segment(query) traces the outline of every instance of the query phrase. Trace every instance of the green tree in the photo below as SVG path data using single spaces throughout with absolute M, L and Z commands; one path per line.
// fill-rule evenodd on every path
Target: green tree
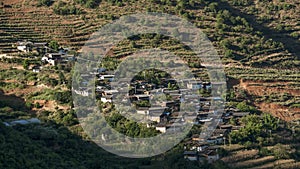
M 59 47 L 59 46 L 58 42 L 53 40 L 54 41 L 50 41 L 49 46 L 49 47 L 55 51 L 58 51 Z
M 241 129 L 237 131 L 234 131 L 230 133 L 230 136 L 233 142 L 237 143 L 241 142 L 245 142 L 249 141 L 251 142 L 255 142 L 257 141 L 257 137 L 261 135 L 263 125 L 259 116 L 255 115 L 250 115 L 243 117 L 241 120 L 244 125 L 245 126 Z
M 30 61 L 28 59 L 24 59 L 26 60 L 23 60 L 23 67 L 24 69 L 28 69 L 30 64 Z
M 266 129 L 273 130 L 277 130 L 279 123 L 279 119 L 276 118 L 269 114 L 264 114 L 263 116 L 264 128 Z
M 65 84 L 66 80 L 66 79 L 63 73 L 60 71 L 59 74 L 59 84 Z

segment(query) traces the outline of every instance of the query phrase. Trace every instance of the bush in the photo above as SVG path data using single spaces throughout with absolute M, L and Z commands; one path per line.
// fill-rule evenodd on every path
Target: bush
M 70 104 L 72 100 L 72 95 L 70 91 L 65 91 L 61 92 L 58 92 L 54 93 L 54 99 L 60 103 L 61 104 Z
M 42 107 L 37 101 L 34 105 L 34 108 L 41 108 Z
M 38 2 L 38 6 L 51 6 L 53 2 L 52 0 L 39 0 Z
M 54 13 L 61 15 L 78 15 L 82 14 L 82 10 L 75 7 L 75 5 L 69 5 L 65 3 L 60 1 L 57 5 L 56 4 L 53 10 L 54 10 Z
M 26 108 L 31 109 L 33 106 L 34 105 L 30 102 L 26 102 L 25 104 Z
M 289 145 L 276 144 L 272 150 L 272 151 L 274 155 L 277 159 L 288 159 L 289 157 L 289 153 L 291 149 Z
M 85 7 L 90 8 L 95 8 L 100 4 L 101 0 L 75 0 L 76 3 L 83 5 L 85 5 Z
M 272 152 L 266 148 L 264 147 L 259 150 L 259 155 L 263 156 L 267 156 L 272 155 Z
M 58 51 L 59 47 L 59 45 L 57 41 L 50 41 L 49 46 L 50 48 L 56 51 Z
M 24 69 L 28 69 L 29 67 L 30 62 L 28 61 L 30 60 L 26 59 L 23 61 L 23 67 Z
M 246 104 L 246 102 L 241 102 L 237 104 L 237 108 L 242 111 L 254 113 L 258 113 L 258 110 L 254 107 Z

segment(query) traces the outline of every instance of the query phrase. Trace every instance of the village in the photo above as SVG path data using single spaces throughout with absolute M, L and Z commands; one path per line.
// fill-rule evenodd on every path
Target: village
M 172 132 L 181 132 L 181 127 L 188 123 L 198 126 L 203 126 L 206 122 L 210 122 L 214 120 L 218 121 L 217 127 L 209 138 L 206 139 L 200 138 L 200 132 L 191 136 L 184 146 L 184 158 L 193 161 L 202 161 L 207 160 L 210 164 L 220 158 L 218 151 L 219 147 L 230 143 L 229 133 L 232 131 L 238 130 L 243 127 L 239 121 L 243 117 L 250 114 L 250 112 L 243 112 L 236 108 L 230 107 L 225 109 L 221 116 L 215 116 L 215 110 L 210 110 L 211 103 L 212 101 L 224 104 L 225 102 L 223 98 L 219 97 L 211 97 L 197 96 L 190 93 L 200 90 L 210 91 L 212 87 L 211 82 L 202 81 L 199 79 L 188 79 L 180 80 L 180 82 L 184 81 L 185 86 L 181 88 L 178 87 L 175 79 L 169 78 L 161 78 L 160 85 L 146 80 L 128 79 L 120 79 L 116 82 L 114 82 L 114 72 L 102 67 L 100 68 L 95 68 L 94 71 L 89 74 L 83 74 L 81 75 L 83 79 L 87 79 L 87 77 L 96 76 L 96 84 L 95 88 L 96 96 L 103 104 L 112 104 L 121 101 L 117 99 L 118 95 L 126 97 L 122 99 L 129 99 L 134 106 L 136 110 L 134 115 L 147 124 L 147 127 L 153 127 L 161 133 Z M 180 107 L 182 102 L 197 103 L 197 111 L 191 110 L 180 114 Z M 92 89 L 87 87 L 80 87 L 80 90 L 74 90 L 75 93 L 84 96 L 88 96 L 92 94 Z M 156 98 L 157 94 L 166 96 L 162 99 Z M 111 84 L 114 84 L 117 83 L 118 88 L 112 88 Z M 84 85 L 89 82 L 83 81 Z
M 212 83 L 198 79 L 183 79 L 178 82 L 185 85 L 179 88 L 175 79 L 169 78 L 160 78 L 160 85 L 146 80 L 128 79 L 119 79 L 118 82 L 114 82 L 114 72 L 103 67 L 99 68 L 94 68 L 93 71 L 86 74 L 81 74 L 81 79 L 88 79 L 92 77 L 96 77 L 96 83 L 95 90 L 96 96 L 102 103 L 113 104 L 116 97 L 120 93 L 128 99 L 135 105 L 136 111 L 136 116 L 140 116 L 146 122 L 148 127 L 153 127 L 158 131 L 162 133 L 171 132 L 179 132 L 184 124 L 189 123 L 195 125 L 201 126 L 206 123 L 214 120 L 219 121 L 217 127 L 209 138 L 206 139 L 200 138 L 200 132 L 191 136 L 184 144 L 184 151 L 183 155 L 185 159 L 193 161 L 207 161 L 211 163 L 219 159 L 218 147 L 230 143 L 229 132 L 237 130 L 243 127 L 239 122 L 241 118 L 249 114 L 249 112 L 243 112 L 235 108 L 227 107 L 219 118 L 215 119 L 214 112 L 210 110 L 211 102 L 214 101 L 226 104 L 222 97 L 206 97 L 199 95 L 197 96 L 191 93 L 203 90 L 209 93 L 212 87 Z M 56 51 L 48 47 L 48 43 L 34 43 L 29 41 L 17 42 L 17 48 L 20 52 L 25 53 L 33 52 L 44 53 L 41 59 L 42 65 L 35 65 L 31 68 L 34 73 L 39 73 L 42 68 L 47 65 L 54 66 L 72 61 L 76 61 L 75 55 L 68 54 L 68 48 L 60 48 Z M 197 111 L 187 111 L 182 114 L 179 113 L 182 101 L 189 103 L 193 102 L 197 103 Z M 74 93 L 84 96 L 90 96 L 93 92 L 91 88 L 83 86 L 73 90 Z M 159 93 L 165 95 L 164 99 L 153 99 Z M 114 83 L 118 83 L 118 89 L 112 89 L 110 85 Z M 82 84 L 87 84 L 87 81 L 83 81 Z M 17 121 L 14 123 L 24 124 Z M 10 125 L 8 122 L 6 125 Z M 155 100 L 158 102 L 153 102 Z

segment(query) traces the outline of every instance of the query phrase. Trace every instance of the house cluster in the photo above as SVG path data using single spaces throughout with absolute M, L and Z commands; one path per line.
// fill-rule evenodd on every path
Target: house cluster
M 91 71 L 91 72 L 84 74 L 82 74 L 80 75 L 81 79 L 79 86 L 80 85 L 81 86 L 76 89 L 73 88 L 74 93 L 84 96 L 90 96 L 92 93 L 92 88 L 87 86 L 90 80 L 96 77 L 96 83 L 99 85 L 96 85 L 96 93 L 98 94 L 98 98 L 99 98 L 99 94 L 101 100 L 106 103 L 107 102 L 112 102 L 112 97 L 111 97 L 114 92 L 113 90 L 110 90 L 110 85 L 109 85 L 112 81 L 114 77 L 113 73 L 104 68 L 96 68 Z
M 42 63 L 47 64 L 49 64 L 53 66 L 57 65 L 59 63 L 65 63 L 69 61 L 75 61 L 76 59 L 74 55 L 69 55 L 68 53 L 69 49 L 67 48 L 59 48 L 58 51 L 55 51 L 48 46 L 50 45 L 46 42 L 37 42 L 39 43 L 28 41 L 20 41 L 16 43 L 16 46 L 18 50 L 24 53 L 35 52 L 35 53 L 44 54 L 42 58 L 41 59 Z M 35 72 L 39 72 L 40 69 L 41 68 L 36 65 L 37 66 L 33 69 L 31 69 Z
M 213 162 L 219 159 L 218 146 L 226 143 L 228 135 L 231 131 L 238 130 L 243 127 L 240 122 L 241 118 L 249 114 L 249 112 L 243 112 L 234 108 L 228 108 L 224 111 L 211 110 L 211 103 L 224 103 L 224 100 L 220 97 L 202 97 L 198 94 L 193 94 L 200 89 L 210 90 L 213 85 L 219 85 L 206 82 L 202 82 L 201 80 L 189 79 L 179 80 L 178 83 L 185 84 L 179 88 L 170 88 L 171 85 L 177 83 L 175 79 L 162 78 L 159 84 L 146 81 L 146 80 L 119 79 L 115 83 L 114 80 L 115 77 L 112 71 L 108 71 L 104 68 L 98 68 L 88 74 L 81 75 L 82 79 L 93 76 L 96 76 L 96 97 L 105 103 L 113 103 L 119 93 L 123 93 L 124 99 L 129 100 L 135 107 L 135 116 L 142 117 L 148 128 L 149 127 L 153 127 L 162 133 L 171 132 L 180 132 L 187 122 L 196 125 L 200 125 L 214 121 L 218 121 L 218 126 L 207 139 L 201 139 L 199 135 L 193 135 L 188 142 L 185 143 L 184 152 L 184 157 L 187 159 L 192 160 Z M 83 87 L 74 92 L 87 96 L 92 93 L 90 88 Z M 195 106 L 195 109 L 180 111 L 183 102 L 187 103 L 191 106 Z M 116 86 L 112 84 L 117 83 L 118 88 L 111 88 L 111 85 Z M 158 96 L 164 96 L 163 99 L 156 97 Z M 88 83 L 86 80 L 81 83 Z
M 192 137 L 189 141 L 185 143 L 184 150 L 184 157 L 189 160 L 194 161 L 201 161 L 205 160 L 210 163 L 215 161 L 219 159 L 218 148 L 218 146 L 222 144 L 226 144 L 229 140 L 227 139 L 229 134 L 233 131 L 238 130 L 243 127 L 240 121 L 242 117 L 251 114 L 248 112 L 243 112 L 238 109 L 234 108 L 227 108 L 224 112 L 221 117 L 220 122 L 217 127 L 213 132 L 210 137 L 206 139 L 200 138 L 200 136 L 196 134 L 192 136 Z M 208 116 L 208 112 L 203 112 L 202 114 L 201 112 L 201 117 L 206 117 Z
M 68 54 L 68 49 L 64 49 L 62 48 L 58 51 L 60 52 L 52 53 L 47 53 L 42 57 L 41 61 L 45 64 L 49 64 L 53 66 L 57 65 L 59 62 L 59 64 L 63 64 L 72 61 L 70 62 L 75 61 L 76 61 L 76 59 L 74 55 L 72 55 Z
M 39 42 L 23 41 L 18 41 L 16 44 L 17 50 L 25 53 L 34 52 L 39 52 L 37 53 L 43 52 L 47 52 L 47 50 L 51 49 L 48 47 L 48 43 L 46 42 Z

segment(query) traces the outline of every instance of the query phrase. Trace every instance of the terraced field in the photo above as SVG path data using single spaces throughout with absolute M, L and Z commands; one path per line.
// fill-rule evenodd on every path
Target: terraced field
M 300 167 L 300 163 L 295 161 L 294 159 L 277 159 L 276 157 L 268 155 L 266 156 L 261 156 L 260 157 L 259 152 L 256 148 L 251 150 L 230 150 L 230 155 L 223 158 L 222 159 L 225 163 L 229 164 L 230 167 L 236 169 L 273 169 L 277 168 L 286 169 L 295 169 Z M 229 147 L 225 147 L 226 150 Z
M 247 98 L 244 98 L 263 111 L 271 113 L 276 116 L 288 121 L 300 117 L 299 104 L 299 90 L 300 86 L 299 61 L 299 15 L 300 3 L 296 0 L 282 1 L 278 0 L 263 2 L 258 0 L 252 1 L 243 1 L 231 0 L 227 2 L 216 2 L 207 0 L 198 2 L 192 1 L 183 6 L 176 2 L 168 3 L 160 1 L 149 1 L 143 0 L 135 2 L 124 1 L 122 7 L 103 0 L 96 9 L 88 9 L 73 2 L 69 2 L 82 10 L 84 14 L 76 15 L 59 15 L 54 13 L 53 9 L 57 2 L 49 7 L 37 7 L 37 2 L 32 0 L 14 1 L 5 0 L 0 12 L 0 53 L 15 56 L 19 54 L 14 45 L 17 41 L 27 40 L 35 42 L 48 42 L 56 39 L 61 45 L 73 48 L 79 51 L 91 34 L 98 30 L 103 25 L 125 14 L 150 11 L 159 12 L 165 12 L 178 15 L 187 19 L 192 22 L 206 34 L 218 51 L 226 68 L 225 70 L 228 77 L 241 81 L 251 81 L 251 85 L 236 84 L 238 89 L 244 90 L 247 94 Z M 181 46 L 172 43 L 172 39 L 163 39 L 160 43 L 162 48 L 172 51 L 181 56 L 189 63 L 201 63 L 199 59 L 194 59 L 189 51 L 180 50 Z M 134 52 L 129 40 L 125 40 L 113 48 L 111 56 L 121 58 L 129 55 Z M 141 48 L 153 48 L 153 40 L 139 39 L 134 42 Z M 195 69 L 197 76 L 208 77 L 200 71 Z M 290 94 L 287 99 L 280 99 L 286 93 Z
M 60 15 L 54 14 L 52 5 L 50 8 L 42 7 L 37 7 L 36 2 L 29 0 L 21 1 L 4 1 L 4 3 L 11 4 L 12 8 L 2 8 L 0 18 L 1 18 L 0 33 L 2 39 L 0 43 L 2 53 L 14 53 L 17 51 L 11 45 L 20 40 L 30 40 L 38 42 L 54 39 L 58 41 L 63 45 L 72 47 L 79 50 L 88 38 L 90 34 L 94 32 L 106 23 L 111 22 L 111 18 L 117 18 L 125 14 L 149 11 L 145 6 L 151 7 L 151 11 L 174 13 L 186 17 L 205 32 L 216 47 L 220 54 L 225 54 L 223 61 L 229 63 L 233 66 L 237 64 L 247 66 L 252 66 L 259 67 L 279 65 L 282 67 L 289 66 L 295 67 L 298 63 L 294 62 L 298 53 L 288 47 L 291 42 L 287 44 L 281 41 L 282 37 L 289 33 L 297 34 L 299 29 L 298 25 L 284 33 L 276 33 L 263 30 L 273 30 L 272 26 L 276 23 L 275 18 L 270 18 L 270 25 L 260 26 L 259 21 L 249 18 L 247 12 L 248 8 L 232 5 L 232 2 L 227 3 L 223 2 L 218 3 L 207 1 L 200 3 L 194 3 L 193 9 L 187 8 L 182 8 L 181 13 L 178 13 L 178 4 L 166 5 L 162 3 L 151 1 L 126 2 L 122 8 L 103 1 L 97 9 L 90 9 L 79 7 L 84 10 L 84 14 L 78 15 Z M 289 12 L 293 17 L 299 7 L 299 3 L 293 3 L 293 11 Z M 256 5 L 249 5 L 257 11 L 262 10 L 258 1 L 254 1 Z M 292 18 L 290 25 L 296 23 L 296 18 Z M 126 54 L 126 50 L 122 50 L 118 55 Z M 299 44 L 293 44 L 294 47 Z M 292 42 L 297 41 L 295 38 Z
M 228 79 L 228 89 L 233 91 L 238 102 L 246 102 L 264 112 L 268 112 L 286 121 L 292 121 L 300 119 L 300 76 L 299 69 L 300 63 L 299 59 L 300 55 L 300 4 L 298 0 L 289 0 L 285 1 L 279 0 L 268 1 L 254 0 L 231 0 L 225 1 L 201 0 L 197 1 L 191 0 L 183 5 L 176 1 L 149 0 L 133 1 L 124 1 L 123 5 L 119 6 L 104 0 L 94 9 L 90 9 L 76 3 L 72 0 L 61 0 L 71 4 L 82 10 L 83 14 L 61 15 L 55 14 L 53 10 L 58 1 L 49 7 L 37 7 L 37 1 L 31 0 L 3 0 L 4 5 L 0 6 L 0 55 L 16 56 L 20 55 L 15 46 L 16 42 L 26 40 L 36 42 L 49 42 L 55 39 L 62 46 L 69 47 L 79 51 L 92 34 L 105 24 L 126 14 L 149 11 L 156 12 L 164 12 L 177 15 L 186 18 L 197 26 L 206 34 L 222 57 Z M 258 149 L 246 148 L 240 145 L 224 146 L 230 155 L 221 159 L 232 168 L 250 169 L 293 168 L 300 168 L 300 164 L 297 160 L 300 151 L 296 149 L 293 157 L 285 158 L 278 158 L 273 154 L 262 155 Z M 170 38 L 162 37 L 159 42 L 160 47 L 175 52 L 194 66 L 202 61 L 193 57 L 190 51 L 182 50 L 182 46 L 174 43 Z M 126 39 L 115 46 L 108 55 L 117 58 L 123 58 L 133 53 L 137 49 L 129 44 L 133 41 Z M 299 140 L 300 126 L 296 123 L 296 137 L 291 137 L 291 131 L 283 131 L 274 136 L 276 140 L 285 145 L 291 143 L 292 148 L 299 147 L 294 140 Z M 34 103 L 38 103 L 46 110 L 65 109 L 52 101 L 35 98 Z M 155 47 L 155 37 L 149 39 L 143 38 L 134 41 L 139 48 L 150 48 Z M 34 94 L 35 87 L 28 87 L 24 89 L 10 90 L 8 94 L 22 96 Z M 25 71 L 21 64 L 9 64 L 1 63 L 1 67 L 8 70 L 14 67 L 21 71 Z M 46 74 L 53 79 L 57 79 L 57 72 L 54 73 L 45 69 L 44 74 L 39 74 L 37 78 L 42 79 Z M 206 74 L 203 74 L 203 68 L 192 68 L 197 76 L 207 78 Z M 20 80 L 17 74 L 13 80 Z M 14 83 L 14 81 L 7 81 L 7 83 Z M 42 86 L 39 90 L 45 90 Z

